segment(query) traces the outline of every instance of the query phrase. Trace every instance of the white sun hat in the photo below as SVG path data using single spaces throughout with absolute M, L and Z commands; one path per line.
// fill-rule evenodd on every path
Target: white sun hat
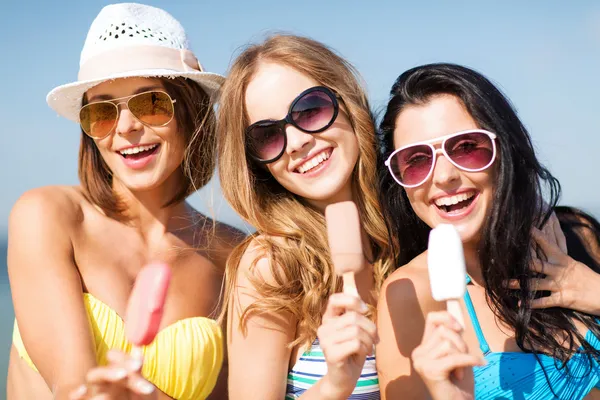
M 47 94 L 47 102 L 58 114 L 79 123 L 79 111 L 82 105 L 82 99 L 85 92 L 98 84 L 108 80 L 131 77 L 183 77 L 195 81 L 211 96 L 217 93 L 224 80 L 224 76 L 215 73 L 205 72 L 190 48 L 184 29 L 179 22 L 164 10 L 145 5 L 132 3 L 108 5 L 102 9 L 90 27 L 80 58 L 78 81 L 56 87 Z

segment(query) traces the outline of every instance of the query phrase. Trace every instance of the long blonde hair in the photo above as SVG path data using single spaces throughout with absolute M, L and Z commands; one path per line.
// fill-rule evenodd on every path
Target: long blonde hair
M 250 243 L 258 238 L 262 257 L 269 257 L 275 284 L 271 285 L 255 277 L 252 281 L 261 298 L 244 310 L 241 319 L 241 328 L 245 329 L 249 314 L 288 311 L 298 319 L 297 339 L 289 346 L 308 345 L 314 341 L 328 297 L 340 289 L 341 283 L 335 275 L 328 248 L 324 216 L 298 196 L 284 189 L 268 172 L 245 155 L 245 130 L 249 124 L 245 103 L 245 89 L 261 63 L 268 61 L 293 68 L 339 94 L 346 108 L 358 142 L 359 156 L 351 176 L 354 199 L 359 211 L 364 229 L 369 238 L 374 255 L 375 296 L 392 267 L 386 226 L 378 204 L 377 187 L 376 139 L 374 122 L 358 72 L 346 61 L 323 44 L 307 38 L 290 35 L 273 35 L 260 44 L 250 46 L 238 56 L 231 67 L 219 101 L 217 132 L 218 161 L 220 181 L 224 196 L 238 214 L 257 229 L 257 233 L 249 237 L 233 251 L 227 264 L 223 315 L 224 319 L 235 288 L 239 261 Z

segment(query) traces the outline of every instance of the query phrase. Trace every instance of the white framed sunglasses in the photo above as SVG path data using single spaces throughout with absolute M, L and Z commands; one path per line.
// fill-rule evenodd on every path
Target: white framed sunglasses
M 391 153 L 385 163 L 390 173 L 396 182 L 402 186 L 408 188 L 418 187 L 427 181 L 431 176 L 435 167 L 436 160 L 439 153 L 443 154 L 453 165 L 462 170 L 469 172 L 477 172 L 485 170 L 492 165 L 496 157 L 497 149 L 495 141 L 496 137 L 494 133 L 481 129 L 472 129 L 458 132 L 430 140 L 404 146 Z M 437 148 L 433 146 L 437 144 L 442 144 Z

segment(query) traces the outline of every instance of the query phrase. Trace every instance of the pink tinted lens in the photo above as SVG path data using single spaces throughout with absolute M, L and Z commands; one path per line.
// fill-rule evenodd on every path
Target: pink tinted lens
M 247 143 L 249 152 L 257 158 L 261 160 L 270 160 L 278 156 L 284 148 L 284 132 L 279 128 L 281 127 L 271 124 L 266 124 L 264 125 L 256 125 L 251 128 L 247 135 Z
M 472 132 L 459 135 L 448 139 L 445 143 L 445 151 L 454 163 L 463 168 L 473 170 L 478 170 L 483 169 L 490 165 L 493 160 L 494 155 L 492 138 L 486 134 L 481 132 Z
M 395 154 L 390 163 L 394 175 L 399 182 L 410 186 L 417 185 L 425 180 L 430 172 L 433 160 L 433 155 L 431 147 L 424 145 L 414 145 L 406 148 Z
M 306 94 L 295 103 L 291 111 L 292 118 L 295 124 L 302 129 L 308 132 L 315 132 L 320 130 L 330 124 L 334 114 L 334 105 L 332 100 L 326 93 L 317 90 Z

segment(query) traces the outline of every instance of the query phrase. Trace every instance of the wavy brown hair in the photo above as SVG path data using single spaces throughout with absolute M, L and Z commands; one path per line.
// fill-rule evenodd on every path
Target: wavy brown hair
M 324 216 L 301 198 L 282 187 L 266 170 L 247 157 L 245 146 L 245 131 L 249 124 L 245 101 L 246 88 L 262 62 L 271 62 L 290 67 L 311 78 L 339 94 L 345 107 L 358 142 L 359 156 L 351 176 L 353 196 L 361 217 L 363 228 L 368 236 L 374 257 L 375 293 L 392 269 L 387 230 L 377 200 L 377 163 L 375 126 L 360 76 L 353 66 L 325 45 L 308 38 L 290 35 L 273 35 L 260 44 L 248 46 L 232 64 L 220 97 L 217 130 L 219 175 L 224 196 L 238 214 L 257 229 L 257 233 L 247 238 L 231 255 L 227 265 L 223 317 L 231 301 L 236 284 L 237 269 L 241 258 L 251 242 L 258 244 L 261 250 L 259 258 L 268 256 L 275 283 L 271 285 L 256 277 L 251 279 L 261 297 L 244 311 L 241 318 L 241 329 L 245 329 L 248 316 L 254 313 L 289 311 L 298 321 L 296 340 L 289 345 L 309 345 L 315 338 L 328 297 L 341 288 L 340 279 L 335 275 L 328 248 Z
M 183 163 L 180 168 L 180 172 L 184 177 L 184 183 L 167 203 L 165 207 L 181 202 L 192 193 L 207 184 L 212 177 L 215 166 L 215 125 L 216 119 L 212 102 L 208 94 L 195 82 L 181 77 L 171 79 L 165 78 L 158 78 L 169 95 L 177 101 L 174 108 L 179 131 L 184 136 L 186 147 Z M 100 154 L 94 140 L 81 131 L 81 138 L 78 163 L 78 172 L 80 181 L 86 196 L 91 202 L 99 206 L 108 216 L 121 220 L 125 220 L 125 208 L 113 191 L 113 184 L 112 173 Z M 83 105 L 87 104 L 87 97 L 83 96 Z

